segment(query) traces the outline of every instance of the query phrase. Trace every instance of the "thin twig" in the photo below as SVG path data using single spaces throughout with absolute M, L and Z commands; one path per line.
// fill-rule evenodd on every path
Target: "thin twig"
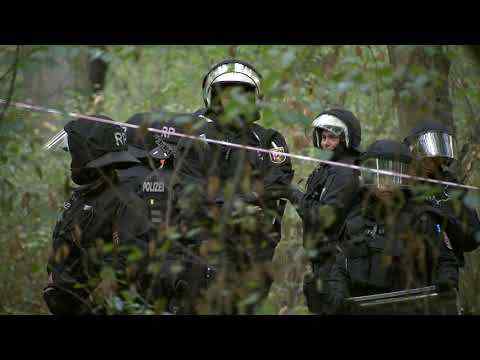
M 371 45 L 367 45 L 367 47 L 370 51 L 375 64 L 375 77 L 376 93 L 377 105 L 377 109 L 379 110 L 381 106 L 380 105 L 380 99 L 379 95 L 380 91 L 379 85 L 378 74 L 379 69 L 378 67 L 378 63 Z
M 17 72 L 18 66 L 18 62 L 20 50 L 20 45 L 17 45 L 16 48 L 14 63 L 12 64 L 13 70 L 13 74 L 10 83 L 10 85 L 7 97 L 7 102 L 0 115 L 0 122 L 2 121 L 5 113 L 10 105 L 11 99 L 13 95 Z

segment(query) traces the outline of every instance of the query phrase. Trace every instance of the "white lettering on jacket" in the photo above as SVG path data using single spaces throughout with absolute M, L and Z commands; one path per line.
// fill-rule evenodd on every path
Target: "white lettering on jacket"
M 144 182 L 143 185 L 143 192 L 164 192 L 165 186 L 163 182 Z

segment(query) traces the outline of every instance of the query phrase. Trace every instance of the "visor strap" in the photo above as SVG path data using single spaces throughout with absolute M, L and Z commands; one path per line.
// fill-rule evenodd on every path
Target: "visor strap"
M 319 134 L 318 128 L 315 128 L 313 133 L 314 139 L 314 145 L 315 147 L 320 148 L 320 141 L 319 136 L 318 132 Z

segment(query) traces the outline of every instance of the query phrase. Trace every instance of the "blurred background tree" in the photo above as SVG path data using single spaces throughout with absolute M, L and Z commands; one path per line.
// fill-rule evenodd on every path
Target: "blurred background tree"
M 119 121 L 126 121 L 133 113 L 163 110 L 178 112 L 192 112 L 202 107 L 201 84 L 204 75 L 213 64 L 227 57 L 236 57 L 251 63 L 263 74 L 264 102 L 260 124 L 280 130 L 286 136 L 291 152 L 312 155 L 309 124 L 315 115 L 328 107 L 341 106 L 353 111 L 362 122 L 363 147 L 381 137 L 400 139 L 417 120 L 426 116 L 445 122 L 456 130 L 460 154 L 461 177 L 469 184 L 480 185 L 480 176 L 476 160 L 480 160 L 480 100 L 480 53 L 476 47 L 450 46 L 365 46 L 345 45 L 323 46 L 246 45 L 204 46 L 126 46 L 95 45 L 97 46 L 0 46 L 0 97 L 83 113 L 101 112 Z M 71 189 L 68 155 L 42 152 L 41 145 L 69 120 L 60 117 L 23 111 L 10 107 L 0 119 L 0 246 L 0 311 L 4 313 L 48 313 L 40 294 L 46 280 L 45 266 L 55 219 Z M 303 256 L 301 220 L 289 204 L 283 222 L 284 234 L 275 254 L 275 282 L 268 299 L 260 313 L 273 314 L 308 314 L 301 289 L 306 266 Z M 477 251 L 468 256 L 467 265 L 462 274 L 462 289 L 470 312 L 480 313 L 480 259 Z M 315 164 L 294 159 L 295 182 L 302 185 Z

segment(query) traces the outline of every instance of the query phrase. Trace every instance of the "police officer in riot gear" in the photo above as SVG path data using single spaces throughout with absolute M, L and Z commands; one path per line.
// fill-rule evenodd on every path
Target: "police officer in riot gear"
M 196 243 L 199 252 L 207 253 L 208 264 L 215 269 L 217 275 L 211 288 L 223 288 L 223 293 L 230 293 L 224 297 L 211 300 L 216 305 L 205 312 L 225 313 L 254 312 L 256 307 L 268 294 L 272 279 L 269 267 L 276 245 L 280 239 L 280 228 L 285 202 L 278 194 L 284 188 L 288 187 L 293 177 L 293 172 L 290 159 L 279 154 L 268 154 L 209 143 L 205 141 L 181 140 L 178 145 L 178 152 L 179 180 L 176 187 L 180 212 L 180 226 L 198 230 L 196 234 L 188 237 L 187 242 Z M 215 65 L 205 76 L 203 82 L 203 94 L 206 110 L 196 113 L 205 123 L 195 134 L 201 138 L 220 140 L 284 152 L 289 152 L 285 140 L 279 132 L 264 128 L 256 123 L 260 116 L 257 102 L 261 97 L 261 75 L 248 63 L 237 60 L 226 60 Z M 246 303 L 242 309 L 239 304 L 249 297 L 255 300 Z M 251 289 L 247 286 L 252 283 L 256 284 Z
M 203 275 L 199 278 L 205 282 L 211 276 L 213 270 L 197 258 L 188 245 L 178 241 L 178 212 L 172 179 L 174 172 L 174 161 L 176 154 L 176 145 L 178 141 L 172 134 L 193 119 L 189 115 L 178 114 L 164 123 L 154 122 L 151 127 L 165 131 L 165 133 L 157 133 L 151 132 L 145 139 L 145 146 L 150 162 L 153 162 L 155 169 L 144 180 L 141 187 L 140 195 L 148 205 L 149 216 L 152 226 L 150 236 L 151 242 L 155 244 L 155 256 L 150 259 L 158 266 L 152 273 L 147 299 L 158 313 L 182 314 L 194 313 L 191 305 L 198 292 L 202 281 L 197 281 L 199 272 Z
M 178 231 L 176 222 L 177 210 L 171 181 L 174 170 L 174 160 L 176 146 L 180 138 L 175 133 L 189 134 L 198 124 L 205 122 L 189 114 L 173 113 L 161 111 L 153 112 L 137 113 L 129 119 L 128 123 L 139 125 L 138 129 L 128 128 L 127 133 L 127 138 L 129 145 L 129 151 L 143 163 L 121 171 L 122 178 L 125 182 L 129 182 L 148 206 L 148 218 L 152 225 L 150 236 L 150 243 L 155 250 L 155 257 L 150 260 L 159 266 L 152 267 L 153 271 L 150 278 L 151 284 L 147 294 L 147 301 L 159 312 L 180 313 L 186 309 L 177 305 L 178 293 L 183 290 L 185 281 L 182 277 L 185 271 L 180 269 L 189 261 L 184 248 L 175 238 Z M 146 131 L 149 127 L 163 131 L 161 133 Z
M 136 194 L 120 184 L 118 177 L 118 169 L 125 169 L 140 162 L 127 151 L 126 128 L 80 118 L 67 123 L 63 131 L 48 143 L 47 148 L 53 148 L 59 143 L 71 154 L 71 179 L 80 186 L 74 190 L 70 199 L 66 201 L 53 232 L 53 247 L 48 262 L 49 281 L 43 292 L 44 299 L 51 312 L 58 315 L 71 314 L 96 314 L 108 312 L 108 302 L 114 298 L 121 299 L 120 292 L 127 289 L 136 289 L 134 294 L 141 304 L 146 285 L 144 281 L 146 268 L 149 226 L 146 205 Z M 119 282 L 113 282 L 102 278 L 104 270 L 113 269 Z M 128 256 L 131 251 L 140 251 L 141 256 L 134 261 Z M 107 117 L 99 116 L 110 121 Z
M 326 278 L 331 266 L 331 255 L 335 250 L 335 245 L 340 227 L 346 215 L 354 203 L 358 187 L 358 172 L 353 169 L 325 164 L 320 164 L 308 178 L 305 193 L 295 189 L 290 192 L 289 199 L 296 208 L 303 222 L 303 243 L 312 266 L 312 274 L 307 274 L 304 280 L 304 291 L 310 311 L 316 312 L 314 304 L 321 295 L 316 285 L 319 279 Z M 331 154 L 330 160 L 354 165 L 360 153 L 361 131 L 360 122 L 352 112 L 342 109 L 330 109 L 319 114 L 313 121 L 312 141 L 315 147 Z
M 442 236 L 435 216 L 413 201 L 407 181 L 400 176 L 393 176 L 376 173 L 368 170 L 361 170 L 360 184 L 361 182 L 360 200 L 350 211 L 340 233 L 339 250 L 329 275 L 323 282 L 322 311 L 327 313 L 414 314 L 457 314 L 456 293 L 458 286 L 458 263 L 452 249 Z M 379 140 L 372 144 L 362 156 L 360 165 L 371 169 L 406 174 L 412 158 L 408 148 L 402 144 L 389 140 Z M 358 308 L 349 303 L 348 298 L 413 289 L 423 288 L 434 285 L 438 288 L 439 297 L 426 297 L 415 301 L 401 302 L 388 301 L 384 304 Z
M 173 146 L 165 141 L 168 134 L 152 133 L 146 140 L 145 147 L 151 162 L 155 163 L 155 168 L 144 180 L 141 187 L 140 194 L 148 206 L 149 219 L 152 225 L 150 238 L 156 247 L 155 262 L 159 267 L 152 273 L 151 286 L 148 293 L 148 302 L 154 306 L 156 311 L 175 313 L 179 312 L 174 308 L 173 300 L 180 270 L 176 272 L 175 267 L 181 267 L 182 263 L 177 256 L 182 246 L 175 241 L 176 219 L 177 213 L 173 194 L 171 181 L 175 151 Z M 152 124 L 153 128 L 163 129 L 163 125 L 157 122 Z M 161 309 L 156 305 L 160 303 Z
M 426 204 L 437 214 L 441 216 L 440 226 L 451 243 L 462 267 L 464 263 L 464 253 L 475 250 L 479 244 L 475 237 L 480 235 L 480 222 L 475 209 L 469 207 L 465 201 L 466 191 L 446 185 L 427 184 L 429 194 L 422 197 L 426 199 Z M 410 134 L 405 138 L 404 143 L 411 149 L 415 162 L 414 171 L 416 175 L 434 179 L 458 183 L 459 182 L 452 170 L 456 160 L 456 153 L 454 133 L 446 126 L 440 123 L 428 120 L 421 122 L 411 130 Z M 424 191 L 425 186 L 420 191 Z

